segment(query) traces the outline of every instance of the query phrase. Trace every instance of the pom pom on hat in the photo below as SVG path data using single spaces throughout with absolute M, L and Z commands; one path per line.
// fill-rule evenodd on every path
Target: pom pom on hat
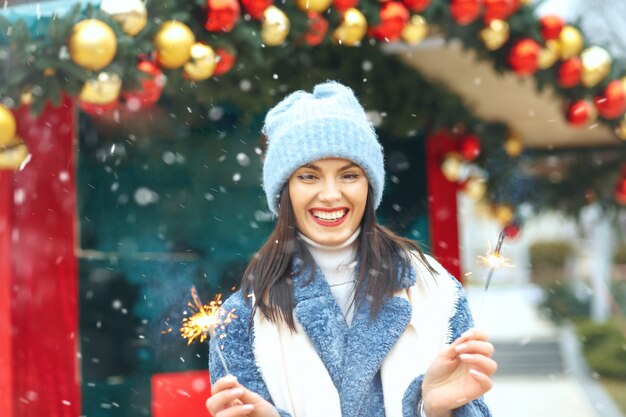
M 263 184 L 269 207 L 274 214 L 278 214 L 278 201 L 282 189 L 294 171 L 305 164 L 324 158 L 342 158 L 350 160 L 359 165 L 365 172 L 374 195 L 375 207 L 379 205 L 382 198 L 385 174 L 382 148 L 376 134 L 363 109 L 351 89 L 337 82 L 331 81 L 316 85 L 313 92 L 297 91 L 287 96 L 267 113 L 263 130 L 268 140 L 266 157 L 263 168 Z

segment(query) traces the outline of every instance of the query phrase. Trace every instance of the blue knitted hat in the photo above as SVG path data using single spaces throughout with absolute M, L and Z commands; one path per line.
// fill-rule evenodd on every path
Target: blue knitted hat
M 268 141 L 266 157 L 263 168 L 263 184 L 269 207 L 274 214 L 278 214 L 278 203 L 281 190 L 293 172 L 301 166 L 323 158 L 342 158 L 350 160 L 359 165 L 365 172 L 373 193 L 376 208 L 382 199 L 385 172 L 382 147 L 377 140 L 377 136 L 363 109 L 351 89 L 337 82 L 329 81 L 315 86 L 312 94 L 304 91 L 296 91 L 285 98 L 268 112 L 263 129 Z

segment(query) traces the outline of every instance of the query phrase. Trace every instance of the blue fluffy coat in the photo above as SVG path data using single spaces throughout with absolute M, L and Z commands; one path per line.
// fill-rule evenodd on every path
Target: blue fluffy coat
M 309 274 L 296 268 L 293 277 L 295 316 L 306 331 L 338 391 L 341 403 L 342 417 L 385 417 L 383 395 L 379 370 L 383 360 L 403 332 L 410 320 L 412 311 L 410 302 L 398 297 L 392 297 L 385 302 L 379 314 L 370 320 L 370 303 L 366 300 L 356 309 L 352 325 L 348 326 L 321 272 L 317 271 L 309 283 Z M 231 372 L 246 387 L 258 393 L 271 402 L 270 395 L 255 361 L 251 323 L 252 306 L 251 299 L 236 291 L 224 304 L 223 308 L 229 311 L 234 309 L 238 318 L 218 333 L 218 339 Z M 457 289 L 460 293 L 455 314 L 451 317 L 449 325 L 451 332 L 449 343 L 474 325 L 462 287 L 457 283 Z M 419 417 L 417 406 L 421 398 L 423 374 L 412 382 L 403 397 L 403 417 Z M 454 410 L 454 417 L 491 417 L 490 413 L 482 398 Z M 224 376 L 225 372 L 215 349 L 216 342 L 212 340 L 209 361 L 212 383 Z M 415 273 L 411 268 L 403 279 L 403 288 L 415 284 Z M 279 410 L 282 417 L 291 416 L 286 412 Z

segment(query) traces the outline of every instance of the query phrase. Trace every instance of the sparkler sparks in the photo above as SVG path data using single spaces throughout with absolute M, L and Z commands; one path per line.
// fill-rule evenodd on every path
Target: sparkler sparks
M 231 321 L 237 317 L 234 313 L 234 309 L 227 312 L 221 308 L 222 303 L 221 294 L 217 294 L 215 298 L 207 304 L 203 304 L 200 299 L 194 286 L 191 291 L 192 301 L 188 305 L 194 313 L 192 316 L 183 318 L 183 323 L 180 329 L 181 336 L 187 340 L 188 345 L 198 338 L 200 342 L 204 342 L 209 336 L 215 340 L 217 327 L 224 329 Z M 216 340 L 215 345 L 216 349 L 226 373 L 230 373 L 221 349 Z
M 477 261 L 483 265 L 490 268 L 487 276 L 484 290 L 479 312 L 476 316 L 476 323 L 478 323 L 480 318 L 488 289 L 494 272 L 496 268 L 511 267 L 513 266 L 508 258 L 502 256 L 500 252 L 506 235 L 505 229 L 503 229 L 499 235 L 495 249 L 492 253 L 489 249 L 485 256 L 478 256 Z
M 498 253 L 494 252 L 492 254 L 489 250 L 485 256 L 479 255 L 477 258 L 478 263 L 479 263 L 486 267 L 494 269 L 498 268 L 511 267 L 514 265 L 510 263 L 510 259 L 503 256 Z
M 487 291 L 489 287 L 495 268 L 511 267 L 513 266 L 508 258 L 501 255 L 500 251 L 504 240 L 506 236 L 504 228 L 500 233 L 494 252 L 487 251 L 487 254 L 484 256 L 478 256 L 478 262 L 483 265 L 490 268 L 489 272 L 487 276 L 485 287 L 485 291 Z

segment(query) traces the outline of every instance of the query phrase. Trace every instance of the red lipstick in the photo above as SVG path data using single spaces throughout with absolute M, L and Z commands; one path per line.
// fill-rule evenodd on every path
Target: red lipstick
M 309 213 L 312 219 L 318 224 L 325 227 L 334 227 L 338 226 L 344 222 L 347 217 L 349 210 L 347 207 L 322 208 L 316 208 L 309 209 Z M 344 215 L 336 220 L 332 221 L 327 221 L 320 219 L 313 215 L 313 211 L 332 212 L 338 211 L 341 210 L 345 210 Z

